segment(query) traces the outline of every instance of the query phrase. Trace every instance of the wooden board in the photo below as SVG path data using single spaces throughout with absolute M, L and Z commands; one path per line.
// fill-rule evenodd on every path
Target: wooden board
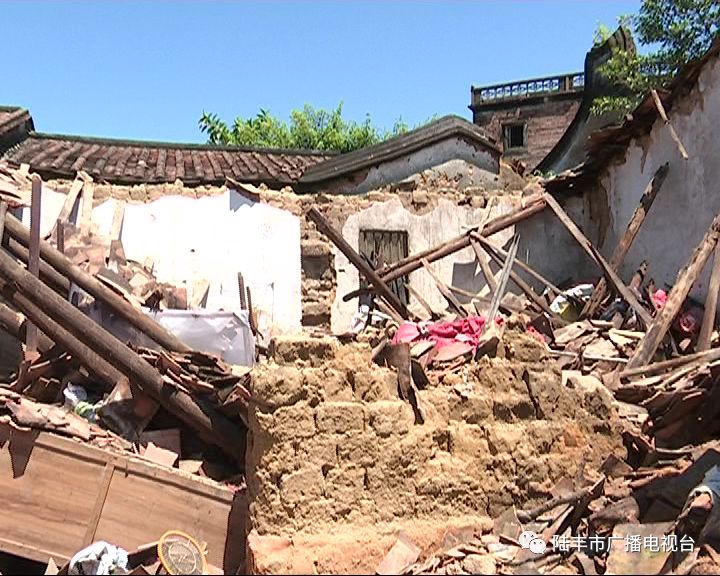
M 65 562 L 87 544 L 87 539 L 104 540 L 131 551 L 144 544 L 157 540 L 168 529 L 182 530 L 207 543 L 209 564 L 225 567 L 225 573 L 234 573 L 244 560 L 244 493 L 234 496 L 231 491 L 209 480 L 152 464 L 133 457 L 115 454 L 49 433 L 17 432 L 5 424 L 0 424 L 0 490 L 3 495 L 3 521 L 0 527 L 0 550 L 42 562 L 52 557 L 58 562 Z

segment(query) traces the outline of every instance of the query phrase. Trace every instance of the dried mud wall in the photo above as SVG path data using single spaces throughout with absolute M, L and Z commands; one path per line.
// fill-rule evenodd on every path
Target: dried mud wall
M 427 421 L 416 425 L 411 407 L 398 398 L 396 373 L 370 363 L 370 346 L 358 344 L 340 346 L 330 338 L 283 339 L 273 342 L 271 363 L 258 368 L 253 377 L 254 407 L 251 411 L 246 469 L 249 501 L 249 526 L 254 538 L 289 538 L 293 543 L 324 534 L 373 533 L 380 537 L 398 529 L 411 529 L 417 522 L 446 527 L 461 518 L 468 525 L 480 526 L 509 506 L 523 507 L 542 497 L 561 477 L 574 477 L 583 458 L 598 464 L 620 444 L 611 427 L 614 412 L 606 389 L 576 390 L 561 386 L 561 378 L 537 341 L 523 333 L 509 332 L 497 359 L 485 359 L 464 372 L 444 377 L 444 381 L 419 392 Z M 322 570 L 372 570 L 381 557 L 369 557 L 351 567 L 338 560 Z M 268 558 L 256 550 L 255 571 L 292 570 L 291 554 L 286 565 L 267 568 Z M 319 550 L 314 567 L 328 561 Z

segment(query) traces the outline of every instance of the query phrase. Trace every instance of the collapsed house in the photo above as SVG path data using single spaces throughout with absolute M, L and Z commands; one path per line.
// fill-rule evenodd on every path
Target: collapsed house
M 0 190 L 7 204 L 0 267 L 5 383 L 0 389 L 0 481 L 11 505 L 0 537 L 1 571 L 12 572 L 25 559 L 75 574 L 82 562 L 102 561 L 138 573 L 245 573 L 490 573 L 517 570 L 557 573 L 656 573 L 718 563 L 713 549 L 717 452 L 717 334 L 715 321 L 720 269 L 712 260 L 719 234 L 714 194 L 717 147 L 711 123 L 720 110 L 718 43 L 702 59 L 687 66 L 667 91 L 653 93 L 622 125 L 592 134 L 582 165 L 547 181 L 522 177 L 503 161 L 498 145 L 477 126 L 450 116 L 382 144 L 344 155 L 101 140 L 35 133 L 26 110 L 2 109 Z M 639 535 L 694 544 L 656 549 L 641 557 L 607 541 Z M 193 564 L 175 565 L 165 550 L 180 546 Z M 533 551 L 527 532 L 547 546 Z

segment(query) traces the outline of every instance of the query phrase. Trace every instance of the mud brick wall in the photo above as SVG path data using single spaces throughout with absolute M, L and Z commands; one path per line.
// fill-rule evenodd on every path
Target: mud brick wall
M 573 478 L 583 457 L 598 464 L 621 443 L 611 431 L 612 399 L 605 389 L 570 389 L 561 385 L 560 375 L 537 342 L 525 334 L 512 333 L 496 359 L 485 359 L 462 373 L 454 374 L 420 392 L 427 419 L 424 425 L 416 425 L 411 407 L 398 398 L 395 372 L 371 364 L 369 345 L 341 345 L 329 338 L 282 339 L 271 345 L 272 363 L 258 368 L 253 377 L 253 396 L 257 401 L 250 415 L 247 464 L 250 528 L 262 536 L 332 532 L 338 527 L 410 523 L 428 520 L 443 522 L 460 516 L 480 519 L 496 515 L 511 505 L 536 504 L 562 476 Z

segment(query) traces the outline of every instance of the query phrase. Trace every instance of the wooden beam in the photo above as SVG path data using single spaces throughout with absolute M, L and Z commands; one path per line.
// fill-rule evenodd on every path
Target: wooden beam
M 649 362 L 663 339 L 672 322 L 679 311 L 693 285 L 703 269 L 710 255 L 716 247 L 720 234 L 720 213 L 715 218 L 705 235 L 694 251 L 689 261 L 684 268 L 679 271 L 676 281 L 668 296 L 664 307 L 660 310 L 643 338 L 638 345 L 628 364 L 628 369 L 643 366 Z
M 82 191 L 82 210 L 79 221 L 79 228 L 81 233 L 86 235 L 91 233 L 92 225 L 92 213 L 94 198 L 94 184 L 91 180 L 84 184 Z
M 634 212 L 622 237 L 617 245 L 609 262 L 610 266 L 615 272 L 619 271 L 631 246 L 639 231 L 667 175 L 669 166 L 666 162 L 657 170 L 641 196 L 640 202 Z M 605 297 L 607 285 L 605 279 L 601 278 L 593 290 L 590 298 L 582 311 L 581 317 L 593 317 Z
M 469 315 L 462 305 L 448 287 L 442 281 L 429 264 L 426 259 L 422 258 L 421 261 L 423 267 L 430 275 L 434 281 L 438 289 L 452 307 L 460 316 L 465 317 Z
M 64 255 L 48 242 L 40 241 L 40 255 L 42 259 L 70 281 L 110 307 L 113 312 L 127 321 L 143 333 L 168 350 L 183 352 L 188 352 L 190 348 L 166 329 L 93 276 L 76 266 Z M 17 219 L 8 213 L 5 220 L 5 232 L 25 247 L 29 245 L 29 230 Z
M 583 249 L 596 263 L 603 271 L 614 288 L 628 303 L 633 309 L 641 320 L 648 326 L 652 321 L 652 318 L 648 311 L 640 304 L 635 296 L 625 284 L 602 256 L 592 245 L 582 232 L 557 202 L 550 194 L 546 194 L 546 199 L 547 205 L 551 208 L 558 218 L 568 231 Z
M 414 289 L 409 282 L 405 283 L 405 287 L 409 292 L 418 302 L 429 315 L 433 319 L 438 318 L 439 314 L 433 310 L 431 306 L 427 302 L 420 293 L 420 292 Z
M 675 142 L 682 157 L 687 161 L 689 157 L 688 154 L 682 142 L 676 132 L 674 128 L 670 122 L 661 100 L 656 90 L 652 88 L 651 93 L 655 105 L 661 118 L 669 130 L 671 137 Z
M 342 235 L 335 230 L 315 207 L 312 207 L 308 213 L 308 217 L 315 223 L 319 231 L 326 235 L 368 281 L 379 295 L 386 300 L 389 305 L 404 319 L 408 319 L 408 312 L 406 308 L 399 299 L 389 288 L 376 272 L 345 240 Z M 397 276 L 398 278 L 405 275 L 404 273 Z
M 565 320 L 551 310 L 549 306 L 542 296 L 535 293 L 531 286 L 524 281 L 520 276 L 511 269 L 509 273 L 510 278 L 520 289 L 538 308 L 552 317 L 565 323 Z M 504 267 L 508 260 L 507 258 L 503 258 L 496 252 L 497 248 L 488 242 L 481 245 L 491 258 L 499 265 Z M 510 252 L 506 252 L 509 257 Z
M 714 262 L 705 303 L 703 321 L 696 347 L 697 351 L 710 350 L 711 338 L 715 323 L 717 308 L 718 297 L 720 290 L 720 251 L 716 245 L 714 252 Z
M 502 266 L 502 269 L 497 288 L 494 292 L 491 301 L 486 320 L 483 326 L 482 332 L 484 333 L 488 326 L 494 326 L 495 318 L 499 309 L 501 299 L 505 291 L 511 274 L 512 262 L 516 254 L 519 243 L 519 235 L 516 234 L 513 238 L 509 252 L 509 257 Z
M 31 218 L 30 227 L 29 250 L 29 257 L 27 265 L 28 272 L 36 278 L 39 278 L 40 268 L 40 258 L 39 249 L 41 217 L 42 179 L 35 173 L 32 177 L 31 200 L 31 208 L 30 212 Z M 26 328 L 26 351 L 31 354 L 36 352 L 38 347 L 38 328 L 33 324 L 28 324 Z
M 240 310 L 247 310 L 247 303 L 245 287 L 244 279 L 242 273 L 238 272 L 237 275 L 238 290 L 239 294 Z
M 0 326 L 9 334 L 13 336 L 20 341 L 24 341 L 26 332 L 27 320 L 22 314 L 15 311 L 3 303 L 0 303 Z M 53 342 L 40 331 L 38 343 L 38 350 L 42 353 L 52 348 Z
M 470 246 L 470 235 L 471 229 L 467 233 L 443 243 L 433 248 L 414 254 L 387 268 L 382 272 L 382 280 L 386 283 L 408 274 L 422 267 L 420 260 L 424 258 L 431 263 Z M 546 206 L 543 195 L 536 195 L 525 199 L 525 205 L 509 213 L 494 219 L 486 223 L 481 230 L 481 235 L 487 237 L 506 229 L 544 210 Z
M 34 322 L 33 307 L 45 314 L 57 326 L 51 328 L 61 327 L 73 337 L 65 342 L 58 342 L 57 335 L 43 329 L 49 337 L 65 347 L 70 354 L 80 359 L 78 341 L 127 377 L 130 381 L 193 429 L 207 442 L 217 445 L 228 454 L 242 463 L 244 459 L 244 435 L 239 426 L 222 415 L 215 408 L 179 389 L 169 389 L 158 371 L 135 352 L 20 266 L 5 251 L 0 251 L 0 281 L 4 293 Z M 94 366 L 85 364 L 89 370 Z
M 66 197 L 57 220 L 64 223 L 66 223 L 73 209 L 79 195 L 84 185 L 84 181 L 81 177 L 76 177 Z
M 619 375 L 620 378 L 629 378 L 640 375 L 645 376 L 655 374 L 659 372 L 697 362 L 701 364 L 705 364 L 720 359 L 720 347 L 687 355 L 681 356 L 667 360 L 658 362 L 635 368 L 623 370 Z
M 476 238 L 476 234 L 471 233 L 470 241 L 478 263 L 491 294 L 495 292 L 497 288 L 497 283 L 490 267 L 489 263 Z
M 56 247 L 60 253 L 64 253 L 65 249 L 65 223 L 58 219 L 56 223 Z
M 529 275 L 547 287 L 557 296 L 562 294 L 562 290 L 561 290 L 546 278 L 536 271 L 523 261 L 516 257 L 513 262 L 513 265 L 518 267 L 524 271 Z M 507 258 L 508 252 L 498 246 L 492 244 L 485 238 L 474 232 L 471 235 L 473 241 L 484 246 L 489 246 L 504 258 Z
M 65 297 L 67 297 L 70 287 L 70 281 L 51 266 L 41 259 L 40 262 L 40 278 L 53 289 Z M 6 243 L 5 247 L 7 251 L 27 266 L 29 259 L 29 249 L 24 246 L 8 235 L 5 237 Z

